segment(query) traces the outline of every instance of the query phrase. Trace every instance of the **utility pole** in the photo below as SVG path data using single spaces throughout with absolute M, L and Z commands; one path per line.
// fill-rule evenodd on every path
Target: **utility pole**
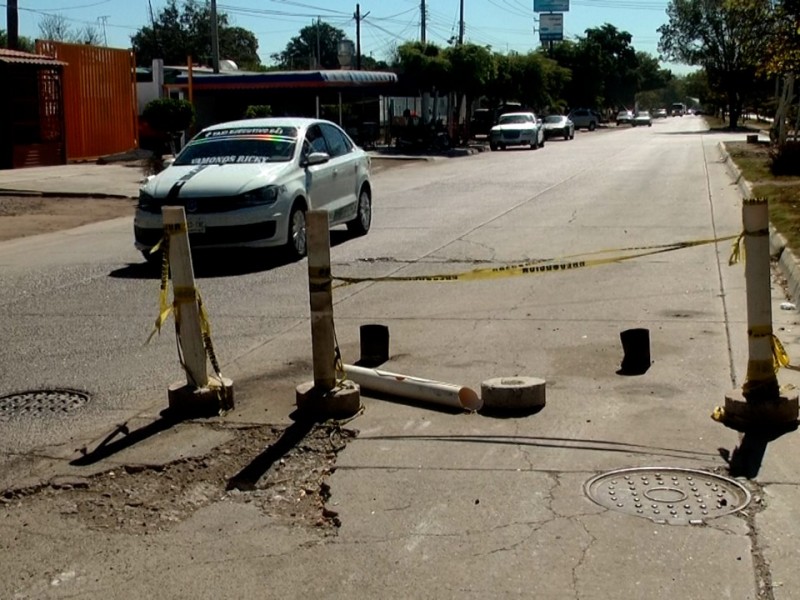
M 420 13 L 420 40 L 422 44 L 426 44 L 426 4 L 425 0 L 421 0 Z
M 219 64 L 220 60 L 219 51 L 218 21 L 217 16 L 217 4 L 216 0 L 211 0 L 210 7 L 211 26 L 212 48 L 212 61 L 213 71 L 215 74 L 219 74 Z
M 464 18 L 464 0 L 460 0 L 460 8 L 459 31 L 459 36 L 458 41 L 459 45 L 462 45 L 464 41 L 464 31 L 465 27 Z
M 12 50 L 19 50 L 19 35 L 18 12 L 18 0 L 7 0 L 6 6 L 7 20 L 7 38 L 8 48 Z
M 321 35 L 320 31 L 321 25 L 321 17 L 318 16 L 317 23 L 316 31 L 317 35 L 317 54 L 316 67 L 318 70 L 322 68 L 321 57 Z
M 104 40 L 104 46 L 105 46 L 109 45 L 107 43 L 106 24 L 109 17 L 108 15 L 104 16 L 101 16 L 96 19 L 102 24 Z
M 361 21 L 365 19 L 370 13 L 369 11 L 362 16 L 360 9 L 360 4 L 356 4 L 356 12 L 354 16 L 356 23 L 356 70 L 361 70 Z

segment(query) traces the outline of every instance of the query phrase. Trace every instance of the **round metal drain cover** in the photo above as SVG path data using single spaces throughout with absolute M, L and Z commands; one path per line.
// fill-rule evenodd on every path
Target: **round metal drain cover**
M 79 408 L 88 402 L 90 397 L 87 393 L 73 390 L 36 390 L 0 396 L 0 419 L 16 416 L 36 416 L 42 414 L 58 414 L 71 412 Z
M 746 507 L 750 501 L 750 492 L 735 480 L 708 472 L 690 469 L 645 467 L 617 470 L 599 475 L 587 481 L 584 487 L 588 497 L 600 506 L 635 516 L 648 518 L 656 522 L 676 525 L 701 524 L 707 520 L 736 512 Z

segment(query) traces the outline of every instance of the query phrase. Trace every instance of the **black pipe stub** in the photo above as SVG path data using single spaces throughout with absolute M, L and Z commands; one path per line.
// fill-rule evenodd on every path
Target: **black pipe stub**
M 645 373 L 651 365 L 650 347 L 649 330 L 645 328 L 633 328 L 621 332 L 620 337 L 623 348 L 624 354 L 620 369 L 616 372 L 621 375 L 640 375 Z
M 379 366 L 388 361 L 389 357 L 389 331 L 388 326 L 377 324 L 365 324 L 360 327 L 360 359 L 357 366 L 371 367 L 370 368 Z

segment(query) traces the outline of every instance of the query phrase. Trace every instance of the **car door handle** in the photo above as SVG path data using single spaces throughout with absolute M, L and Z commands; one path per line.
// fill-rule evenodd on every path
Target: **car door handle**
M 333 172 L 333 177 L 337 177 L 338 175 L 338 171 L 339 173 L 338 169 L 334 169 Z

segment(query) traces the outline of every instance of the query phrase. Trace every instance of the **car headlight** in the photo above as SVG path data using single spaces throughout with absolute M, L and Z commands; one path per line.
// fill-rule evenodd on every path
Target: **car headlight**
M 154 212 L 158 211 L 160 208 L 160 202 L 156 200 L 153 196 L 146 192 L 140 189 L 139 194 L 137 208 L 145 211 Z
M 282 186 L 270 185 L 244 193 L 241 197 L 242 203 L 245 206 L 265 206 L 273 204 L 277 201 L 280 196 L 282 190 Z

